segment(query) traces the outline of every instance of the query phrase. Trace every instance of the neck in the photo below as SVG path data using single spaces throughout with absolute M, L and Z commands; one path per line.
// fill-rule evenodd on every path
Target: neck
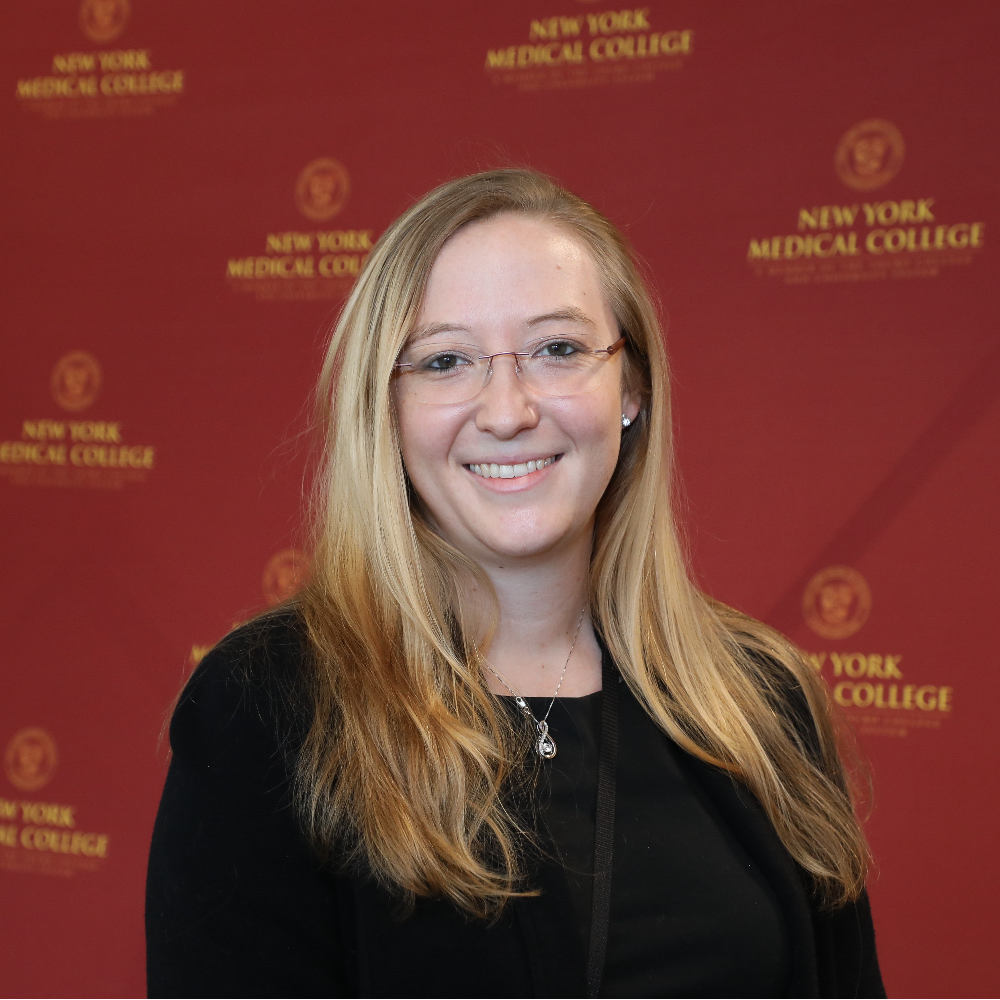
M 589 612 L 589 574 L 593 532 L 588 531 L 578 542 L 532 560 L 500 560 L 482 567 L 493 584 L 499 603 L 500 617 L 496 633 L 485 654 L 490 664 L 517 695 L 551 697 L 555 692 L 580 622 L 579 629 L 559 696 L 578 697 L 601 689 L 601 653 L 591 624 Z M 498 694 L 511 693 L 487 670 L 486 681 L 491 690 Z

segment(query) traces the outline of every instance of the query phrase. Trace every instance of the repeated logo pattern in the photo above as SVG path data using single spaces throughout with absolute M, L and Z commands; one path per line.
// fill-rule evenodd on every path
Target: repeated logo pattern
M 51 380 L 52 395 L 58 405 L 70 412 L 79 412 L 89 407 L 96 399 L 101 388 L 102 376 L 100 364 L 94 356 L 87 351 L 75 350 L 61 357 L 54 367 Z
M 869 119 L 852 126 L 843 136 L 837 146 L 835 156 L 835 167 L 837 174 L 844 184 L 856 191 L 869 191 L 884 186 L 898 174 L 905 158 L 905 146 L 902 134 L 897 127 L 890 122 L 880 119 Z
M 298 549 L 285 549 L 275 554 L 268 563 L 262 578 L 262 592 L 270 605 L 278 604 L 294 595 L 304 582 L 309 566 L 308 557 Z
M 124 30 L 130 16 L 130 7 L 129 0 L 83 0 L 80 10 L 80 27 L 86 37 L 93 42 L 104 43 L 117 38 Z
M 45 730 L 37 727 L 29 727 L 20 730 L 10 740 L 4 753 L 4 764 L 6 776 L 12 785 L 22 791 L 37 791 L 46 785 L 51 779 L 58 764 L 58 754 L 55 742 Z
M 327 220 L 338 214 L 344 206 L 350 192 L 350 178 L 344 166 L 333 158 L 321 158 L 312 161 L 300 173 L 295 189 L 295 195 L 298 208 L 305 217 L 319 221 Z
M 871 610 L 872 600 L 871 592 L 867 583 L 860 573 L 850 567 L 834 566 L 820 571 L 809 581 L 803 596 L 803 614 L 807 624 L 816 634 L 829 639 L 842 639 L 853 635 L 860 630 L 867 620 Z

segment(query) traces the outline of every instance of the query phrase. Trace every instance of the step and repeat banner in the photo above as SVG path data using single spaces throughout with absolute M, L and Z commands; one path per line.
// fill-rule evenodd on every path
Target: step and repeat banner
M 380 233 L 414 198 L 448 177 L 501 165 L 526 164 L 550 173 L 613 217 L 632 238 L 661 300 L 675 372 L 679 460 L 692 561 L 706 591 L 783 629 L 805 649 L 853 728 L 874 772 L 872 892 L 888 991 L 907 996 L 996 996 L 991 913 L 998 885 L 996 772 L 998 499 L 1000 448 L 997 209 L 998 9 L 993 3 L 652 2 L 613 9 L 599 1 L 183 3 L 161 0 L 11 0 L 1 11 L 4 263 L 0 273 L 0 509 L 3 513 L 0 873 L 5 996 L 144 996 L 142 912 L 145 859 L 168 754 L 162 732 L 171 700 L 202 655 L 236 623 L 293 592 L 308 565 L 300 530 L 308 398 L 329 326 Z

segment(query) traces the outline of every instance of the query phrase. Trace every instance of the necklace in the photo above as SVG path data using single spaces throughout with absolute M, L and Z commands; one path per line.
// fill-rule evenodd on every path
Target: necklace
M 551 759 L 556 756 L 557 748 L 555 741 L 549 733 L 547 721 L 566 675 L 568 664 L 575 647 L 586 610 L 585 608 L 578 621 L 571 646 L 566 658 L 558 684 L 547 711 L 541 720 L 537 719 L 524 698 L 516 694 L 503 677 L 484 658 L 483 661 L 490 671 L 512 695 L 517 706 L 524 715 L 534 723 L 536 730 L 535 750 L 539 756 L 545 759 Z

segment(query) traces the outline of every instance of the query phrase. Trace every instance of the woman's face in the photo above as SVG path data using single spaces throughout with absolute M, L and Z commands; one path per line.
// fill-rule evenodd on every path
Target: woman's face
M 399 376 L 395 397 L 403 460 L 411 481 L 442 536 L 481 565 L 505 565 L 511 561 L 545 557 L 561 547 L 591 540 L 595 509 L 610 480 L 619 455 L 623 413 L 634 420 L 639 406 L 623 389 L 622 354 L 600 355 L 591 389 L 580 395 L 545 396 L 517 377 L 512 357 L 495 358 L 491 380 L 472 399 L 455 403 L 418 402 L 405 385 L 408 374 Z M 437 348 L 459 347 L 466 358 L 529 350 L 560 357 L 568 344 L 589 342 L 603 348 L 615 344 L 620 335 L 589 251 L 566 230 L 551 223 L 510 214 L 464 228 L 446 243 L 433 266 L 416 326 L 401 359 L 426 358 Z M 435 373 L 455 360 L 432 361 Z M 496 467 L 501 477 L 486 477 L 486 467 Z

